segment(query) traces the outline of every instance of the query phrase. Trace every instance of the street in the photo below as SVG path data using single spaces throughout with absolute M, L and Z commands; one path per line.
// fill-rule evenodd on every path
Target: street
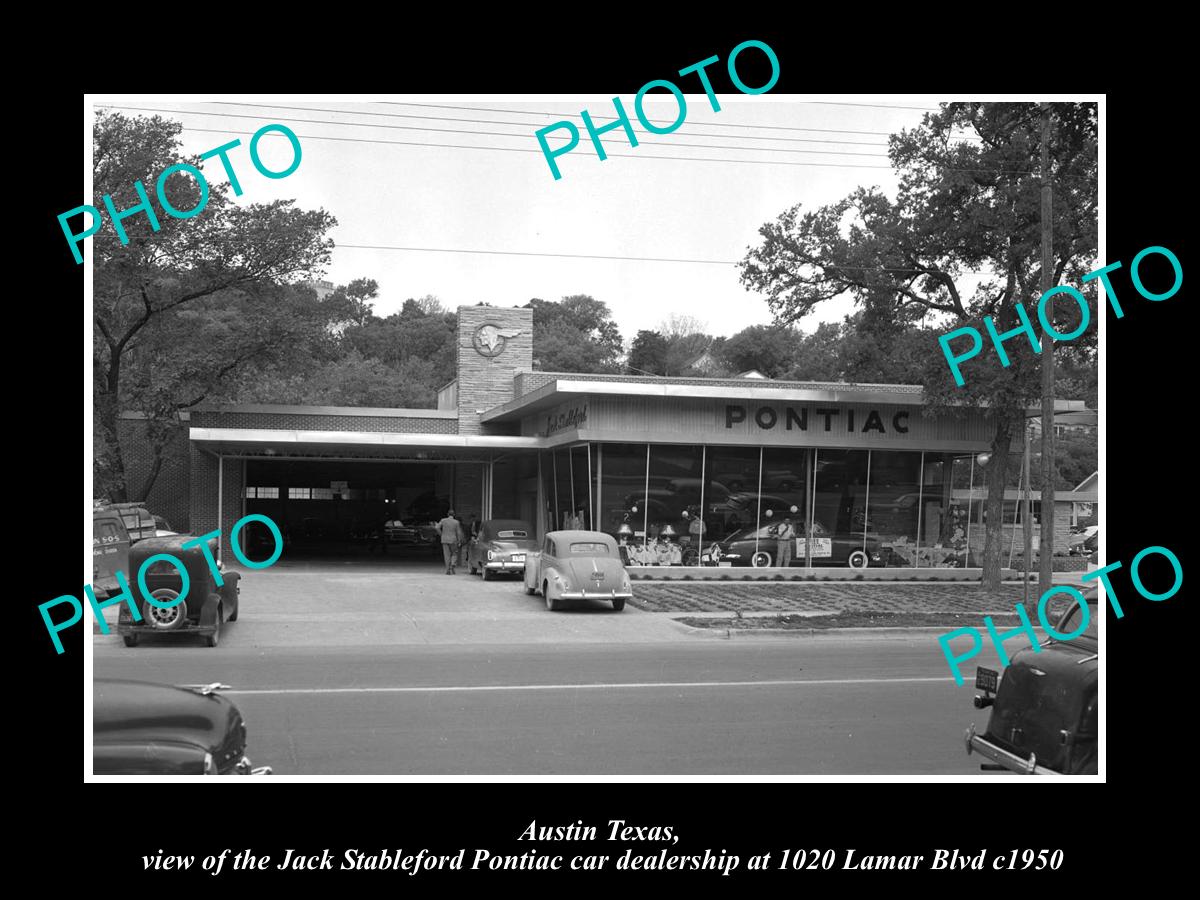
M 363 630 L 343 613 L 305 631 L 310 640 L 269 647 L 248 639 L 271 614 L 252 610 L 253 594 L 243 593 L 248 609 L 218 649 L 207 649 L 181 637 L 126 650 L 115 636 L 95 637 L 95 676 L 181 684 L 223 681 L 248 720 L 250 757 L 280 774 L 419 775 L 979 774 L 977 758 L 967 756 L 961 743 L 964 727 L 987 716 L 971 707 L 972 688 L 955 686 L 932 633 L 917 630 L 896 638 L 869 631 L 855 636 L 699 637 L 644 611 L 551 614 L 512 584 L 460 579 L 440 610 L 413 600 L 399 618 L 418 627 L 426 621 L 454 621 L 458 606 L 491 601 L 488 619 L 506 611 L 539 642 L 485 643 L 485 632 L 464 630 L 465 641 L 426 643 L 400 637 L 388 644 L 351 643 L 346 636 Z M 620 643 L 589 641 L 580 633 L 601 625 L 636 630 L 654 639 Z M 555 643 L 545 641 L 546 629 L 557 629 Z M 273 579 L 276 586 L 290 579 L 284 570 Z M 255 573 L 252 579 L 265 585 L 270 576 Z M 412 574 L 409 581 L 436 579 Z M 979 662 L 995 665 L 990 653 Z

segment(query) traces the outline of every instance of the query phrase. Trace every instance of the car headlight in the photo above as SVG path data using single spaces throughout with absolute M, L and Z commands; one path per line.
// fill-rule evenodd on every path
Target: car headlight
M 493 550 L 488 550 L 487 553 L 487 557 L 489 561 L 493 560 L 495 558 L 495 554 Z
M 215 776 L 219 774 L 215 765 L 214 759 L 211 753 L 206 752 L 204 756 L 204 767 L 203 774 L 207 776 Z

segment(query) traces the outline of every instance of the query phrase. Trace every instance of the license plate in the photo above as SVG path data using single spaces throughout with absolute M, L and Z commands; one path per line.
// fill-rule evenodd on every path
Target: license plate
M 511 557 L 511 561 L 514 562 L 524 563 L 526 559 L 525 554 L 516 554 Z
M 977 667 L 975 688 L 994 693 L 997 691 L 999 674 L 997 671 L 982 667 Z

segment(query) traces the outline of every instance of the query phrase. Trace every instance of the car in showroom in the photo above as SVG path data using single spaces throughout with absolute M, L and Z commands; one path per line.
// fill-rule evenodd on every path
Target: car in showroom
M 217 563 L 220 583 L 209 565 L 204 549 L 199 545 L 183 547 L 196 539 L 193 535 L 183 534 L 148 538 L 131 545 L 129 552 L 129 573 L 139 573 L 146 562 L 156 556 L 170 556 L 179 561 L 187 575 L 188 583 L 185 591 L 180 569 L 165 557 L 149 563 L 145 573 L 146 590 L 157 605 L 141 594 L 136 577 L 129 578 L 130 589 L 139 600 L 140 621 L 134 620 L 129 603 L 120 603 L 117 630 L 127 647 L 136 647 L 143 637 L 173 634 L 199 634 L 210 648 L 219 644 L 223 623 L 236 621 L 239 615 L 240 573 L 226 569 L 221 561 L 217 538 L 207 540 L 208 553 Z
M 533 528 L 528 522 L 512 519 L 489 519 L 481 523 L 478 537 L 470 543 L 467 555 L 467 566 L 470 574 L 482 573 L 482 578 L 486 581 L 501 573 L 524 573 L 527 555 L 537 549 Z
M 832 533 L 815 521 L 812 560 L 814 566 L 846 566 L 857 569 L 888 566 L 893 551 L 884 547 L 877 537 L 859 532 L 850 533 L 846 532 Z M 778 523 L 763 523 L 759 526 L 740 529 L 712 545 L 705 545 L 702 561 L 711 564 L 728 563 L 732 565 L 747 565 L 755 567 L 770 567 L 776 565 Z M 804 538 L 801 534 L 793 550 L 791 566 L 803 566 L 805 562 Z
M 97 679 L 93 685 L 93 775 L 270 775 L 271 766 L 255 767 L 246 755 L 247 733 L 245 721 L 236 705 L 217 692 L 229 686 L 216 683 L 206 685 L 174 686 L 127 680 Z
M 1097 589 L 1094 583 L 1083 589 L 1085 604 L 1072 601 L 1053 629 L 1065 638 L 1048 637 L 1037 649 L 1026 647 L 1014 653 L 1003 673 L 984 667 L 977 667 L 975 708 L 992 710 L 985 732 L 979 734 L 973 722 L 964 733 L 967 754 L 977 753 L 991 761 L 980 766 L 985 770 L 1009 770 L 1022 774 L 1052 775 L 1098 774 L 1098 624 Z
M 620 556 L 616 539 L 600 531 L 565 530 L 546 533 L 539 549 L 527 554 L 524 566 L 524 584 L 527 595 L 542 594 L 549 611 L 561 610 L 567 601 L 582 600 L 597 600 L 611 602 L 615 611 L 621 611 L 632 596 L 631 583 Z

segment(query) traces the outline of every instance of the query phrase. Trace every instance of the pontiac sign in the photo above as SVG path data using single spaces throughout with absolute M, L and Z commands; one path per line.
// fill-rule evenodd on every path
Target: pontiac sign
M 855 409 L 841 409 L 830 407 L 815 407 L 810 421 L 809 408 L 788 406 L 781 411 L 771 406 L 760 406 L 751 412 L 744 405 L 727 404 L 725 408 L 725 427 L 731 430 L 735 424 L 747 421 L 747 415 L 752 415 L 754 423 L 762 430 L 774 429 L 808 431 L 811 423 L 814 430 L 862 433 L 875 431 L 882 434 L 888 433 L 885 421 L 878 410 L 871 409 L 856 417 Z M 907 434 L 909 411 L 901 410 L 890 415 L 891 432 L 901 434 Z

